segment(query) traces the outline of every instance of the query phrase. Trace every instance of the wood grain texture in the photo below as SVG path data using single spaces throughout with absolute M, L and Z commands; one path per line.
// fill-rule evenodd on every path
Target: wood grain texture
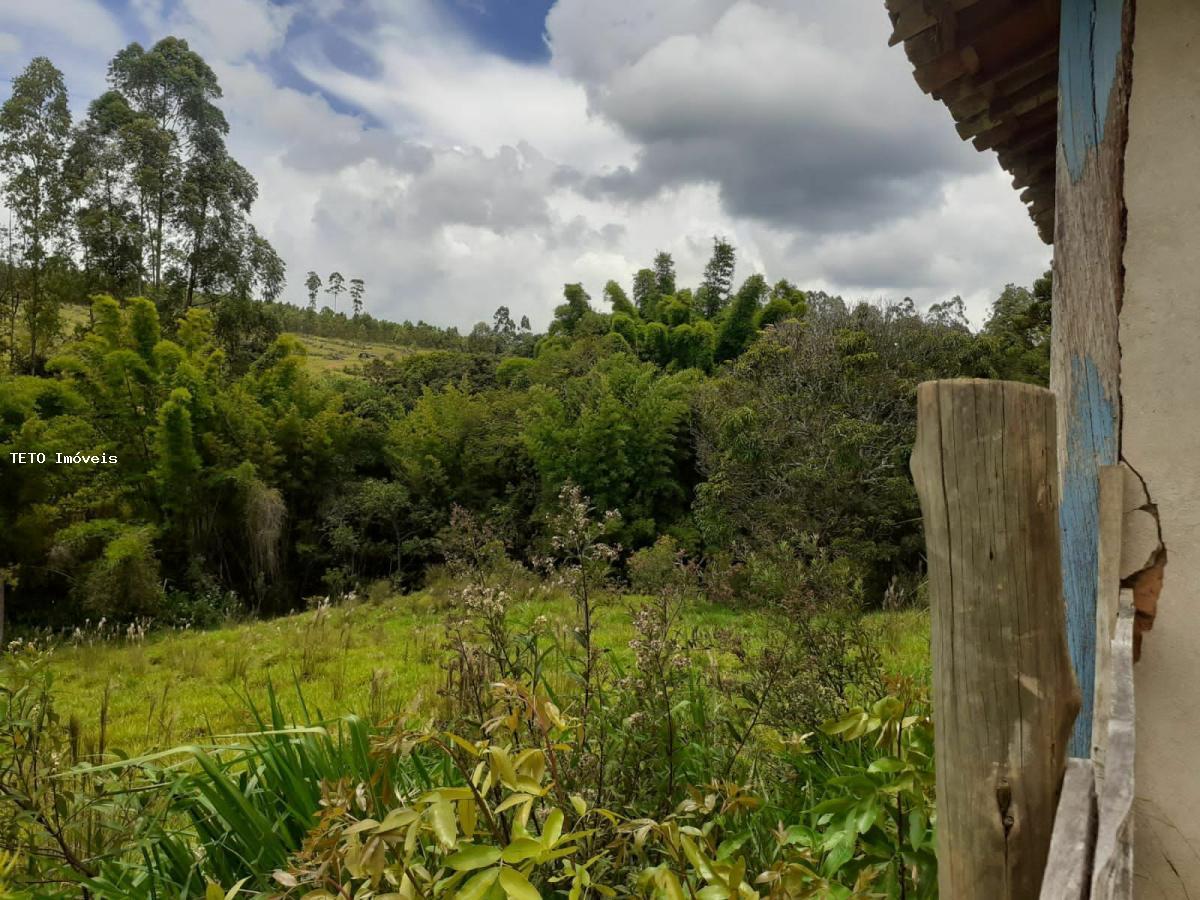
M 1098 589 L 1096 623 L 1096 650 L 1094 706 L 1094 722 L 1092 732 L 1092 755 L 1097 785 L 1103 783 L 1111 699 L 1112 671 L 1111 649 L 1116 626 L 1119 606 L 1124 512 L 1125 476 L 1123 466 L 1104 466 L 1099 473 L 1099 502 Z
M 1072 758 L 1068 760 L 1057 811 L 1048 859 L 1040 893 L 1040 900 L 1088 900 L 1092 875 L 1096 822 L 1096 805 L 1092 761 Z
M 1049 848 L 1071 724 L 1080 704 L 1067 650 L 1060 564 L 1055 399 L 1046 389 L 1010 382 L 956 380 L 923 383 L 918 390 L 918 436 L 911 463 L 925 522 L 932 615 L 940 896 L 963 900 L 1037 897 Z
M 1052 334 L 1052 386 L 1059 399 L 1058 447 L 1061 478 L 1062 561 L 1071 653 L 1084 701 L 1069 747 L 1073 756 L 1086 757 L 1092 752 L 1099 552 L 1099 468 L 1117 463 L 1120 407 L 1117 320 L 1123 293 L 1123 161 L 1127 130 L 1131 28 L 1130 0 L 1063 0 L 1061 22 L 1054 276 L 1054 326 Z
M 1133 894 L 1133 820 L 1135 745 L 1135 703 L 1133 665 L 1134 613 L 1131 592 L 1123 591 L 1112 647 L 1112 701 L 1108 724 L 1106 775 L 1098 797 L 1098 822 L 1091 894 L 1092 900 L 1129 900 Z

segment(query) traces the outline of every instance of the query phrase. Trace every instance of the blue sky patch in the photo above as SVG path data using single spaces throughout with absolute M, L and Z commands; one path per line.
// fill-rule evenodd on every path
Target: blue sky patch
M 554 0 L 443 0 L 449 18 L 485 50 L 519 62 L 539 63 L 549 60 L 549 50 L 544 38 L 546 16 L 554 4 Z

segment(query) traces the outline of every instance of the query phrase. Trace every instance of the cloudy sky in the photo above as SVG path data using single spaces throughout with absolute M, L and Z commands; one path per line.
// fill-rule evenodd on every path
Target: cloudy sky
M 1050 259 L 994 158 L 958 141 L 946 110 L 919 93 L 901 48 L 887 48 L 888 23 L 882 0 L 83 0 L 0 0 L 0 76 L 7 82 L 33 55 L 47 55 L 65 71 L 77 115 L 103 89 L 106 62 L 123 44 L 175 34 L 186 38 L 218 72 L 231 125 L 230 151 L 258 177 L 261 197 L 253 218 L 288 263 L 287 297 L 302 304 L 307 269 L 366 279 L 368 308 L 377 315 L 470 327 L 503 303 L 544 327 L 567 281 L 581 281 L 596 299 L 609 277 L 627 283 L 661 248 L 674 254 L 684 285 L 696 282 L 717 233 L 739 246 L 739 278 L 757 272 L 857 299 L 913 297 L 921 306 L 961 293 L 978 321 L 1005 282 L 1031 283 Z

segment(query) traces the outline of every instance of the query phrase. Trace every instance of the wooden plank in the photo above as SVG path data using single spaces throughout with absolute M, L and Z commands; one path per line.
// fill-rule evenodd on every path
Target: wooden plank
M 1093 763 L 1089 760 L 1073 758 L 1068 760 L 1057 810 L 1049 854 L 1040 893 L 1041 900 L 1088 900 L 1091 881 L 1097 815 L 1095 797 Z
M 1044 130 L 1053 131 L 1057 120 L 1057 109 L 1053 106 L 1042 106 L 1022 115 L 1010 118 L 1001 124 L 975 137 L 971 143 L 979 150 L 994 149 L 1019 136 L 1038 134 Z
M 925 93 L 931 93 L 966 75 L 975 74 L 979 69 L 980 62 L 977 54 L 972 47 L 955 49 L 938 57 L 926 64 L 920 65 L 913 74 L 918 85 Z
M 918 435 L 911 463 L 925 522 L 932 620 L 933 692 L 938 727 L 935 732 L 940 896 L 962 900 L 1004 900 L 1037 896 L 1049 849 L 1067 739 L 1080 700 L 1067 654 L 1060 568 L 1054 396 L 1046 389 L 1007 381 L 956 380 L 923 383 L 918 390 Z
M 1106 774 L 1098 799 L 1098 824 L 1091 893 L 1092 900 L 1130 900 L 1133 895 L 1133 821 L 1135 746 L 1135 700 L 1133 666 L 1133 637 L 1134 615 L 1131 591 L 1123 591 L 1112 649 L 1112 704 L 1108 726 Z
M 1079 680 L 1084 706 L 1075 726 L 1070 749 L 1072 756 L 1087 757 L 1092 750 L 1099 531 L 1099 468 L 1117 463 L 1120 407 L 1117 319 L 1123 293 L 1122 253 L 1124 245 L 1122 167 L 1127 121 L 1131 32 L 1130 0 L 1062 0 L 1058 169 L 1055 207 L 1054 317 L 1051 384 L 1059 399 L 1059 465 L 1062 481 L 1062 562 L 1072 660 Z
M 893 21 L 893 33 L 889 40 L 889 46 L 894 46 L 902 41 L 910 39 L 928 30 L 939 27 L 953 27 L 956 12 L 974 5 L 980 0 L 940 0 L 936 3 L 927 3 L 922 0 L 913 0 L 913 2 L 889 2 L 887 5 Z
M 942 26 L 953 27 L 956 13 L 975 5 L 980 0 L 935 0 L 931 2 L 924 0 L 885 0 L 893 23 L 893 33 L 889 41 L 889 46 L 893 46 L 904 40 L 908 40 L 927 30 Z
M 1105 760 L 1111 699 L 1112 666 L 1111 649 L 1119 611 L 1125 482 L 1123 467 L 1118 465 L 1103 467 L 1100 471 L 1098 578 L 1098 590 L 1096 624 L 1096 670 L 1092 759 L 1095 764 L 1097 785 L 1102 784 L 1105 772 Z
M 989 100 L 1006 94 L 1035 77 L 1057 71 L 1058 61 L 1058 43 L 1056 35 L 1049 35 L 1045 40 L 1027 49 L 1023 54 L 1017 55 L 995 70 L 983 73 L 970 81 L 959 81 L 937 93 L 937 99 L 943 100 L 952 111 L 956 110 L 958 104 L 970 103 L 971 97 L 982 94 Z M 978 107 L 970 107 L 968 111 L 973 112 L 978 111 Z

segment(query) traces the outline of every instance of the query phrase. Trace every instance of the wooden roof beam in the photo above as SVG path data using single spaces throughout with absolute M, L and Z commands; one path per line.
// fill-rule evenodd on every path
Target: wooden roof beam
M 961 139 L 968 140 L 1002 125 L 1015 118 L 1033 113 L 1048 104 L 1057 104 L 1057 78 L 1052 76 L 1053 85 L 1048 89 L 1043 87 L 1035 91 L 1024 91 L 995 101 L 989 105 L 986 112 L 957 123 L 956 128 Z
M 902 41 L 907 41 L 926 31 L 942 26 L 947 14 L 953 14 L 975 5 L 979 0 L 911 0 L 890 0 L 887 4 L 893 23 L 893 32 L 889 40 L 889 46 L 894 46 Z

